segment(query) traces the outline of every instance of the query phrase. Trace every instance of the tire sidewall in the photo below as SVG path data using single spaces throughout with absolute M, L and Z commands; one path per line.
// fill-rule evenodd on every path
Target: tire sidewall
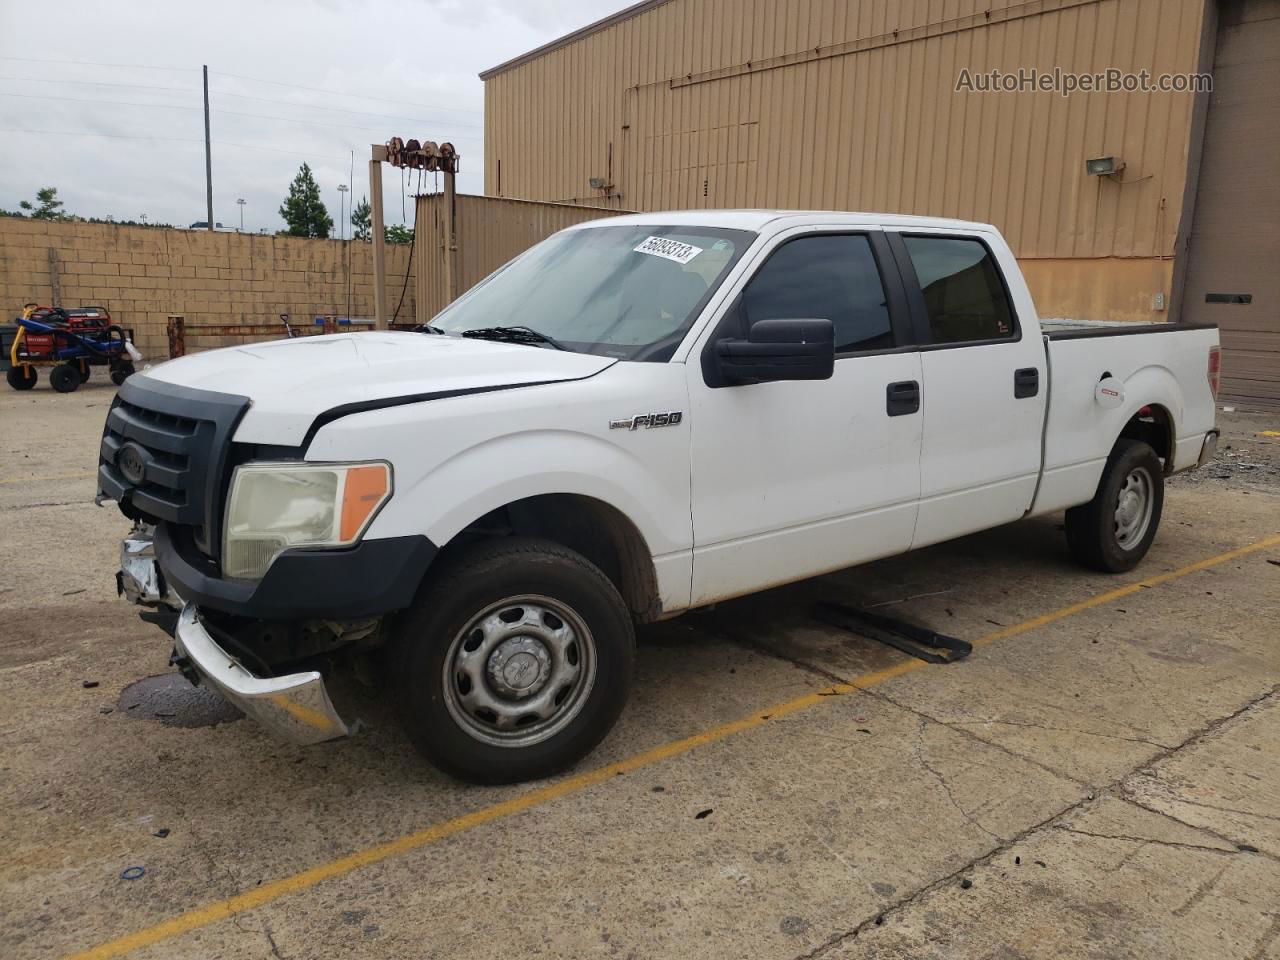
M 465 554 L 449 573 L 423 588 L 415 605 L 396 624 L 389 664 L 397 711 L 414 744 L 435 766 L 461 779 L 485 783 L 513 782 L 547 775 L 571 764 L 591 750 L 610 729 L 620 713 L 630 687 L 634 654 L 634 629 L 619 596 L 601 572 L 584 559 L 562 550 L 539 552 L 531 541 L 527 550 L 505 551 L 468 563 Z M 571 608 L 584 621 L 594 641 L 595 677 L 586 701 L 572 722 L 546 740 L 523 747 L 501 747 L 475 739 L 448 711 L 443 686 L 446 660 L 455 637 L 478 612 L 496 602 L 519 595 L 545 595 Z
M 50 371 L 50 382 L 56 392 L 65 393 L 74 392 L 81 384 L 80 372 L 76 367 L 61 363 Z
M 1099 492 L 1098 529 L 1102 558 L 1109 569 L 1118 572 L 1130 570 L 1145 557 L 1157 533 L 1162 514 L 1164 493 L 1163 470 L 1159 458 L 1150 446 L 1140 441 L 1131 441 L 1118 448 L 1108 462 L 1106 474 Z M 1125 479 L 1132 471 L 1140 467 L 1146 469 L 1152 481 L 1152 514 L 1143 538 L 1129 550 L 1121 547 L 1115 537 L 1114 514 Z

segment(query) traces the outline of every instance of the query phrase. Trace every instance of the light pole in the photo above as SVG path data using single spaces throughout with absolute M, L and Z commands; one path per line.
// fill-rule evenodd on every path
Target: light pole
M 340 184 L 336 187 L 340 195 L 340 207 L 339 240 L 345 239 L 345 222 L 344 213 L 345 197 L 349 189 L 346 184 Z
M 244 207 L 247 201 L 243 198 L 239 198 L 235 201 L 239 207 L 240 213 L 240 232 L 243 233 L 244 227 Z

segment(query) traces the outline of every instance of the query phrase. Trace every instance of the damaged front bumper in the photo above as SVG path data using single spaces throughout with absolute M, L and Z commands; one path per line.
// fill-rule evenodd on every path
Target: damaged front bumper
M 120 545 L 120 569 L 116 575 L 118 594 L 135 604 L 152 608 L 167 607 L 175 611 L 183 609 L 184 601 L 167 582 L 156 561 L 154 547 L 154 527 L 138 522 Z
M 200 621 L 196 606 L 188 603 L 180 613 L 175 631 L 174 665 L 193 683 L 206 682 L 231 702 L 277 736 L 298 744 L 311 744 L 346 736 L 351 732 L 333 707 L 320 672 L 308 671 L 278 677 L 262 678 L 252 673 L 234 656 L 223 649 Z

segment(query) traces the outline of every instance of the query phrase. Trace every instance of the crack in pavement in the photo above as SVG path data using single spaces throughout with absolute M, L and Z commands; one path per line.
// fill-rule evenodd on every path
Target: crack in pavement
M 941 719 L 903 702 L 896 700 L 881 689 L 857 688 L 855 693 L 865 695 L 881 701 L 918 717 L 948 728 L 961 735 L 999 751 L 1010 757 L 1030 764 L 1047 773 L 1070 782 L 1090 792 L 1094 790 L 1093 785 L 1041 761 L 1037 758 L 1020 753 L 999 742 L 987 739 L 964 727 Z M 857 685 L 830 670 L 772 649 L 753 639 L 733 636 L 717 628 L 699 626 L 704 632 L 716 638 L 790 664 L 794 667 L 820 677 L 834 684 L 853 686 Z M 833 696 L 849 696 L 853 694 L 833 694 Z
M 794 960 L 816 960 L 871 927 L 882 924 L 887 916 L 899 913 L 967 872 L 990 861 L 1034 833 L 1053 826 L 1058 821 L 1095 800 L 1095 793 L 1091 790 L 1084 797 L 1042 820 L 1029 826 L 945 875 L 936 879 L 862 920 L 849 930 L 835 933 L 809 951 L 796 956 Z M 1123 792 L 1124 781 L 1150 769 L 1173 754 L 1198 744 L 1244 714 L 1280 693 L 1280 683 L 1249 699 L 1229 714 L 1212 719 L 1175 745 L 1162 745 L 1155 755 L 1110 781 L 1097 792 L 1098 796 Z M 978 736 L 969 730 L 955 726 L 895 700 L 881 691 L 862 688 L 856 692 L 875 697 L 928 721 L 939 724 L 1085 788 L 1089 785 L 1063 772 Z M 848 680 L 829 670 L 774 650 L 756 641 L 733 636 L 717 628 L 702 627 L 705 631 L 721 639 L 778 659 L 837 684 L 852 685 Z M 1188 823 L 1161 811 L 1152 809 L 1128 796 L 1120 796 L 1123 800 L 1225 843 L 1240 847 L 1240 842 L 1204 827 Z M 1258 957 L 1280 933 L 1279 920 L 1254 954 Z M 1218 848 L 1184 844 L 1193 849 L 1229 853 Z M 1119 838 L 1142 842 L 1163 843 L 1149 838 Z M 1256 851 L 1269 859 L 1280 859 L 1269 853 Z
M 1190 897 L 1183 904 L 1172 911 L 1172 915 L 1178 917 L 1184 917 L 1191 909 L 1205 898 L 1226 872 L 1229 865 L 1225 865 L 1210 878 L 1200 884 Z
M 1243 852 L 1236 848 L 1226 849 L 1218 847 L 1125 834 L 1112 834 L 1089 831 L 1065 824 L 1054 824 L 1051 828 L 1060 831 L 1098 839 L 1115 840 L 1143 844 L 1150 844 L 1178 849 L 1210 852 L 1235 856 L 1239 855 Z
M 1261 850 L 1246 842 L 1228 836 L 1208 827 L 1181 819 L 1167 812 L 1143 803 L 1126 792 L 1126 785 L 1122 783 L 1117 785 L 1117 793 L 1119 798 L 1139 808 L 1167 819 L 1182 826 L 1208 835 L 1222 842 L 1240 847 L 1246 847 L 1250 849 L 1240 851 L 1250 853 L 1280 863 L 1280 856 L 1265 850 Z
M 923 738 L 928 722 L 925 718 L 920 718 L 913 749 L 913 754 L 918 763 L 931 775 L 935 778 L 945 794 L 952 807 L 969 823 L 996 841 L 1003 841 L 1002 837 L 987 828 L 957 802 L 949 783 L 942 775 L 923 755 Z
M 1045 828 L 1051 827 L 1058 821 L 1095 800 L 1089 795 L 1019 832 L 1008 840 L 949 873 L 921 887 L 870 917 L 865 918 L 848 931 L 836 934 L 809 952 L 798 956 L 795 960 L 815 960 L 841 944 L 855 938 L 869 927 L 880 924 L 889 915 L 898 913 L 967 872 L 994 859 L 1027 837 Z M 1275 696 L 1280 690 L 1280 685 L 1275 685 L 1263 693 L 1248 700 L 1240 707 L 1225 716 L 1211 720 L 1179 744 L 1166 750 L 1112 781 L 1104 792 L 1111 794 L 1123 786 L 1123 781 L 1150 768 L 1175 753 L 1198 744 L 1226 725 Z M 1185 826 L 1205 833 L 1225 843 L 1237 843 L 1229 838 L 1218 836 L 1213 831 L 1168 817 Z M 1270 859 L 1280 859 L 1264 853 Z M 1136 806 L 1144 806 L 1130 800 Z
M 1248 811 L 1242 809 L 1196 801 L 1186 799 L 1170 792 L 1169 798 L 1172 802 L 1235 815 L 1247 818 L 1280 822 L 1280 816 Z
M 1105 734 L 1069 727 L 1060 727 L 1026 721 L 1019 721 L 988 719 L 975 719 L 973 720 L 962 720 L 944 721 L 949 725 L 956 727 L 977 724 L 986 724 L 1041 729 L 1053 732 L 1071 733 L 1076 735 L 1129 742 L 1151 746 L 1167 750 L 1171 745 L 1163 742 L 1137 737 L 1127 737 L 1111 734 Z

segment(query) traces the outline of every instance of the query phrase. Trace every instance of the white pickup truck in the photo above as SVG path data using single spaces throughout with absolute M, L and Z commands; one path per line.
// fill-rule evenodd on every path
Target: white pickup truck
M 364 332 L 221 349 L 150 367 L 123 384 L 106 420 L 99 472 L 100 498 L 115 500 L 136 527 L 122 547 L 121 591 L 143 604 L 180 604 L 173 661 L 192 681 L 208 683 L 276 733 L 307 743 L 348 733 L 323 684 L 336 654 L 380 648 L 388 692 L 412 740 L 429 761 L 460 778 L 490 783 L 543 776 L 583 758 L 619 718 L 631 683 L 635 624 L 1064 508 L 1072 554 L 1096 570 L 1127 571 L 1147 553 L 1161 517 L 1164 477 L 1204 462 L 1216 449 L 1217 329 L 1158 323 L 1043 330 L 1015 259 L 995 227 L 944 219 L 832 212 L 698 211 L 601 219 L 557 233 L 500 269 L 416 332 Z

